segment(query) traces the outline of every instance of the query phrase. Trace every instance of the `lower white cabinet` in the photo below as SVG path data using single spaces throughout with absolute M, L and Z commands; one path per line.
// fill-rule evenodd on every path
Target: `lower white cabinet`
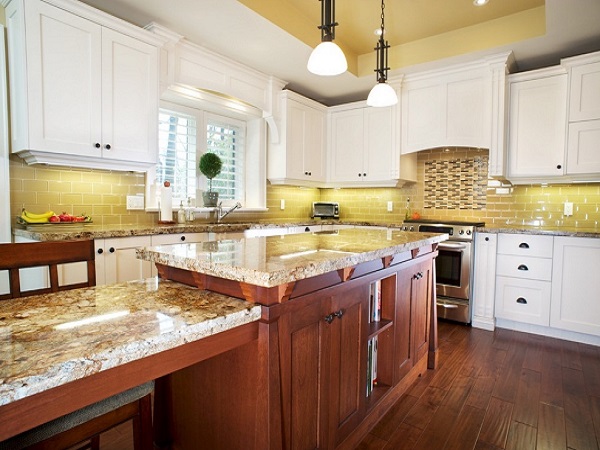
M 136 249 L 140 247 L 151 245 L 151 236 L 135 236 L 130 237 L 99 239 L 95 239 L 96 261 L 96 285 L 104 285 L 147 278 L 152 276 L 152 262 L 140 260 L 136 256 Z
M 600 298 L 598 294 L 600 290 L 600 239 L 576 237 L 555 237 L 554 242 L 554 265 L 553 270 L 550 325 L 555 328 L 600 336 Z
M 504 233 L 499 235 L 496 264 L 495 317 L 530 324 L 549 326 L 552 267 L 553 236 L 549 236 L 512 234 Z
M 472 326 L 478 328 L 489 330 L 493 330 L 495 326 L 494 311 L 494 302 L 496 278 L 496 258 L 498 235 L 491 233 L 476 233 L 474 239 L 474 262 L 472 300 Z
M 524 279 L 499 276 L 496 279 L 496 317 L 525 323 L 548 326 L 549 324 L 550 303 L 551 283 L 547 281 L 531 280 L 524 280 Z

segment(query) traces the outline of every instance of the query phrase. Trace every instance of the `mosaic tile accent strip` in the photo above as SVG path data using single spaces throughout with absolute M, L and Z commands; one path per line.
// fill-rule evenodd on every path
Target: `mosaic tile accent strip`
M 488 156 L 463 159 L 425 161 L 424 209 L 471 209 L 480 210 L 486 208 L 486 198 L 488 163 Z

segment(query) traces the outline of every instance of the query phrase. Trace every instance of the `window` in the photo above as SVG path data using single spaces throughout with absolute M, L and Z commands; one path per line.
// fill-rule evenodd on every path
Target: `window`
M 221 173 L 213 179 L 212 184 L 213 190 L 219 192 L 219 198 L 238 201 L 244 198 L 244 128 L 239 124 L 232 123 L 232 120 L 216 116 L 209 115 L 206 128 L 206 151 L 217 154 L 222 159 L 223 165 Z
M 173 206 L 178 207 L 181 201 L 186 206 L 189 198 L 192 205 L 202 206 L 202 200 L 196 200 L 199 195 L 198 190 L 209 190 L 208 180 L 197 170 L 200 157 L 205 152 L 214 153 L 221 157 L 223 164 L 221 173 L 212 180 L 212 190 L 219 192 L 219 198 L 225 204 L 239 202 L 246 206 L 248 202 L 246 184 L 247 180 L 246 171 L 248 167 L 246 163 L 246 123 L 239 120 L 172 104 L 166 104 L 159 110 L 159 161 L 154 170 L 148 172 L 148 183 L 150 187 L 148 206 L 156 206 L 160 188 L 166 180 L 171 182 L 173 193 Z

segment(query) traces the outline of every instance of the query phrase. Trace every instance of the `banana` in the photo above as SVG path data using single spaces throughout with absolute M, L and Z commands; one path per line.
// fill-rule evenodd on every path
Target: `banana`
M 47 219 L 55 214 L 53 211 L 47 211 L 41 214 L 39 214 L 33 213 L 24 209 L 22 211 L 22 215 L 24 215 L 34 220 L 39 219 Z

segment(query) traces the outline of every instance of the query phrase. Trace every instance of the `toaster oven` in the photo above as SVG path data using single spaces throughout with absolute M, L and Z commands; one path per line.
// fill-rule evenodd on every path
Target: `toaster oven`
M 321 219 L 330 218 L 339 218 L 339 202 L 313 202 L 312 207 L 312 218 L 323 218 Z

